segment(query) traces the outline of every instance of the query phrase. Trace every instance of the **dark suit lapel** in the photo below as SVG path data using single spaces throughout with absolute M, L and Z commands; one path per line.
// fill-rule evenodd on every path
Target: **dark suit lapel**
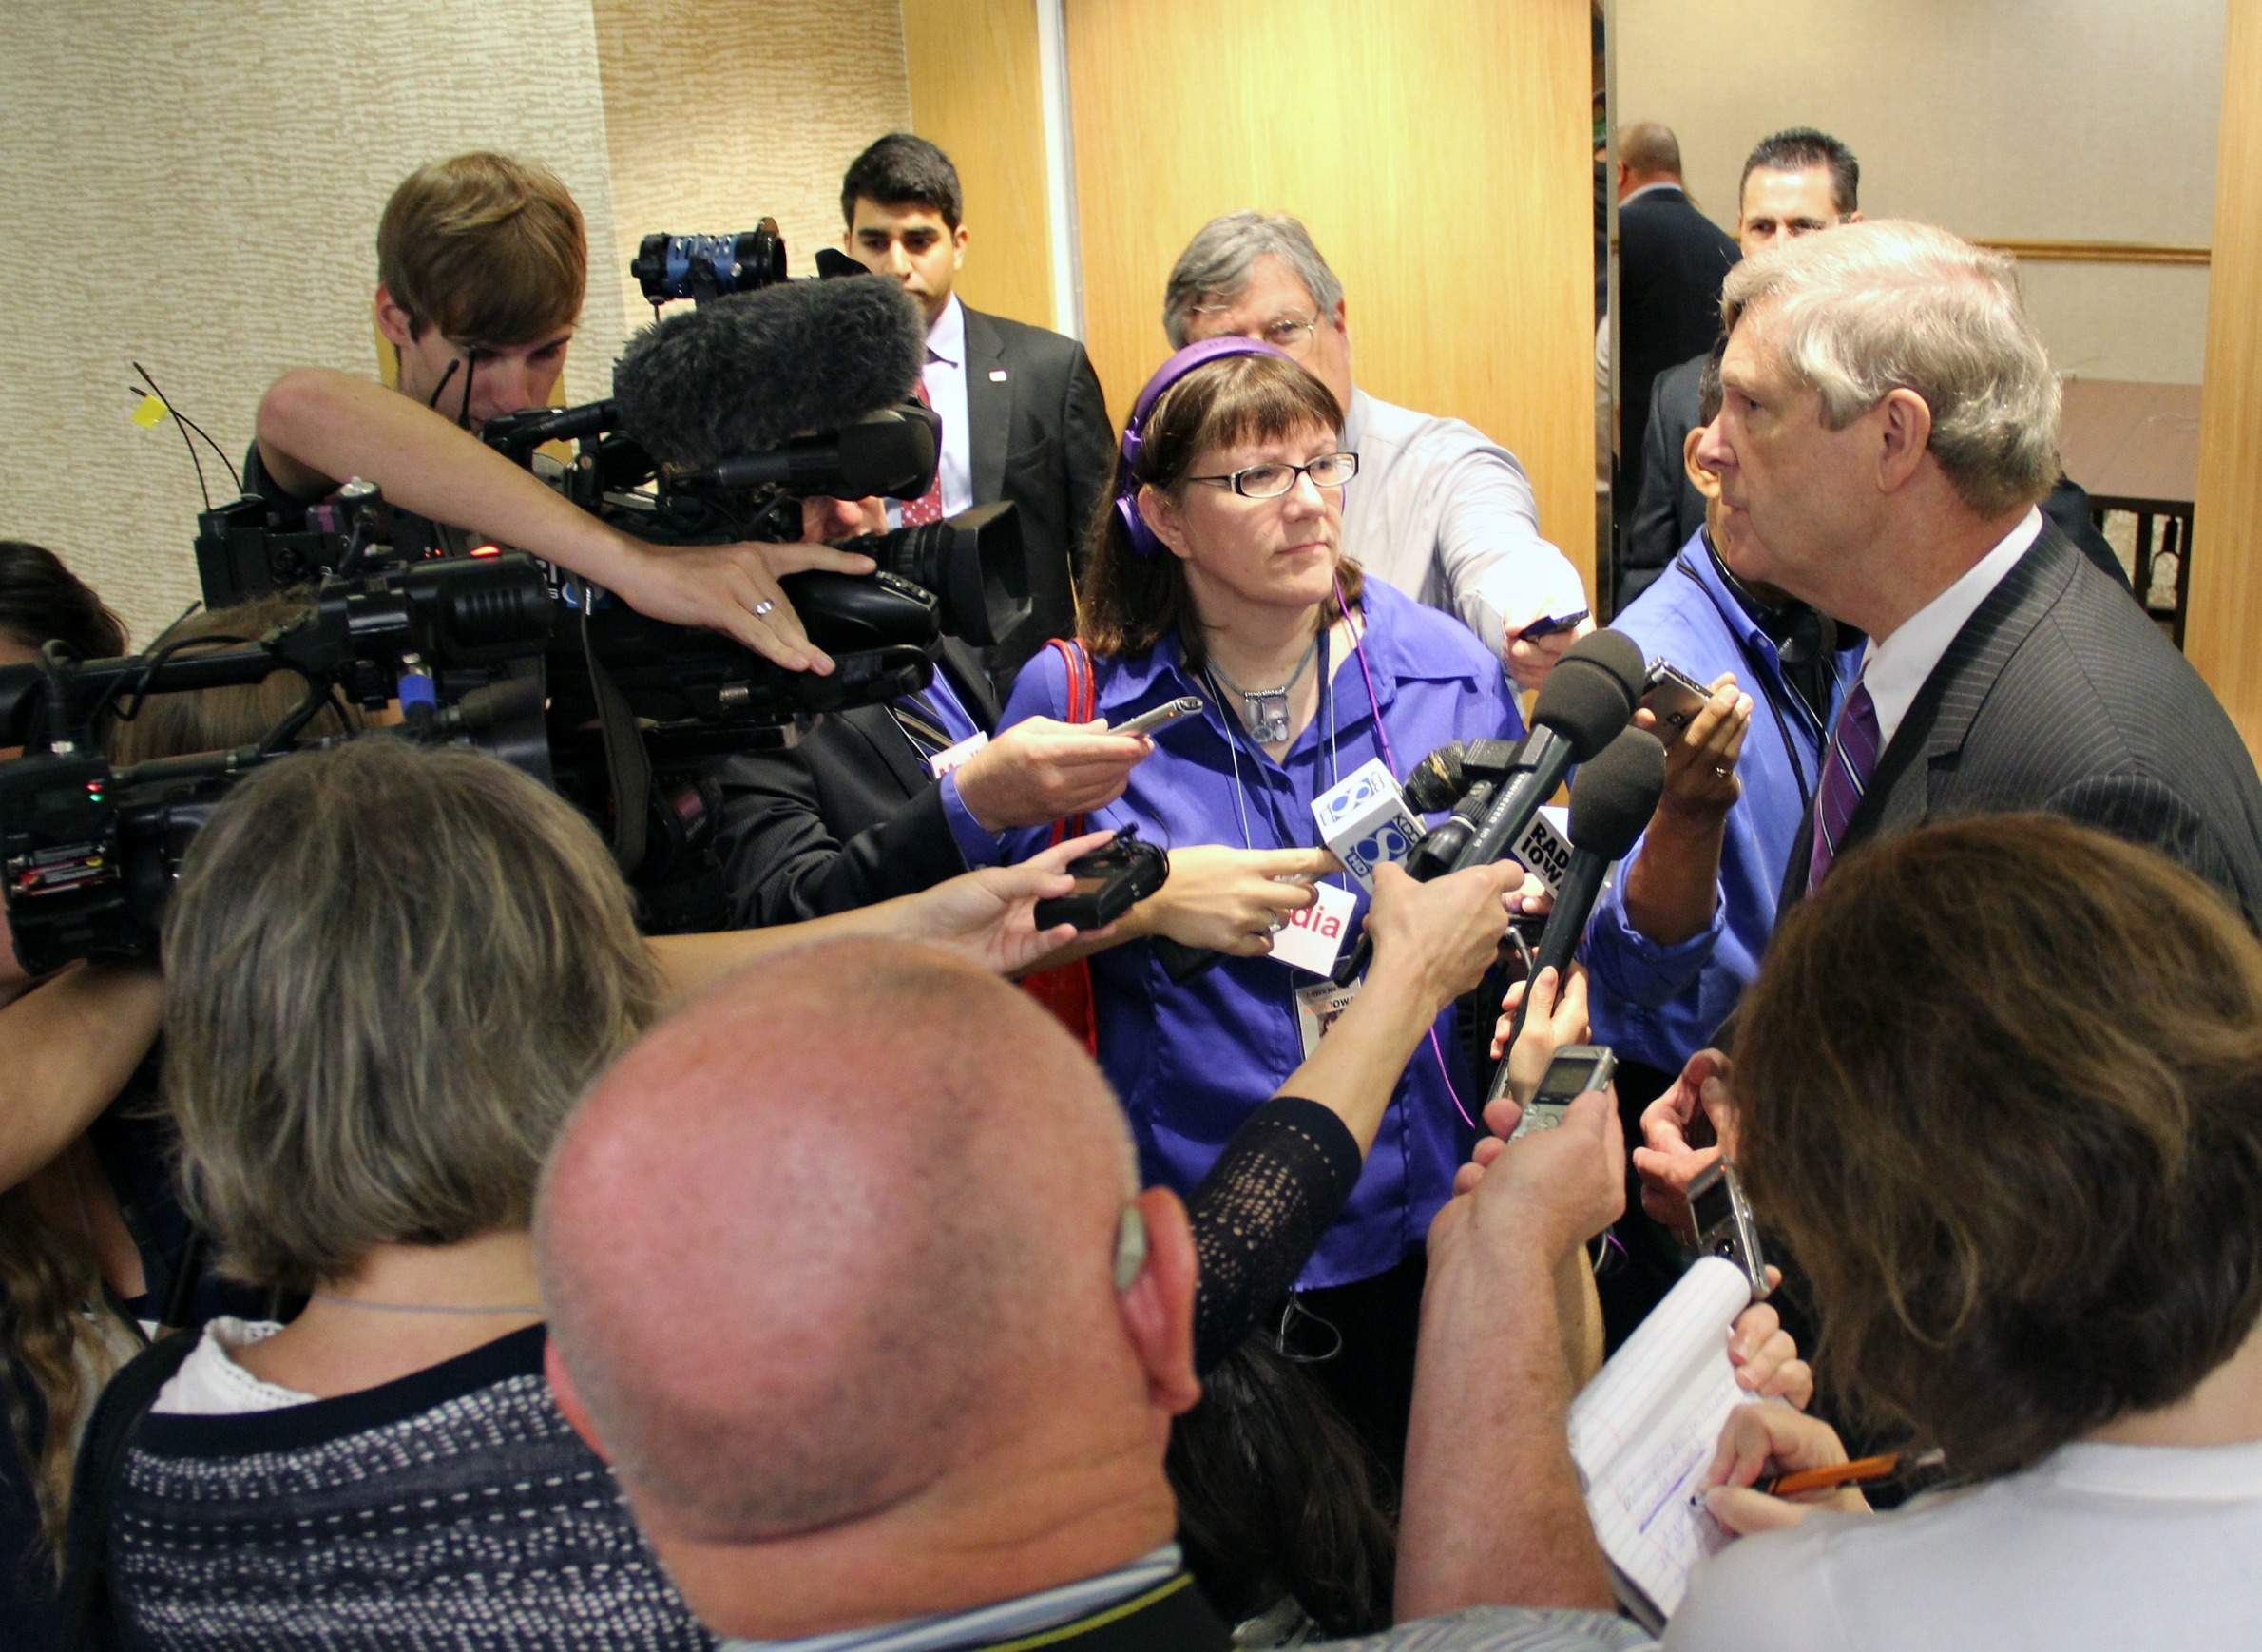
M 904 797 L 919 796 L 931 778 L 909 738 L 895 722 L 885 703 L 853 708 L 837 714 L 843 725 L 867 745 L 901 788 Z
M 971 648 L 952 638 L 945 638 L 937 668 L 946 677 L 967 712 L 984 732 L 993 732 L 1000 719 L 999 696 L 978 656 Z
M 1967 620 L 1923 684 L 1888 747 L 1848 829 L 1849 846 L 1874 835 L 1907 830 L 1928 818 L 1935 779 L 1952 770 L 1976 718 L 2007 663 L 2065 590 L 2080 555 L 2046 520 L 2042 534 Z
M 1004 476 L 1013 407 L 1014 385 L 1006 360 L 1002 335 L 987 316 L 963 305 L 967 354 L 966 372 L 971 495 L 977 501 L 997 499 L 1004 496 Z

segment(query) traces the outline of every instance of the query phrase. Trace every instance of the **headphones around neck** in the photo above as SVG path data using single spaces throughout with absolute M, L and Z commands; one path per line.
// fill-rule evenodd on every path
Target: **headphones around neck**
M 1704 546 L 1716 573 L 1763 631 L 1775 644 L 1780 663 L 1787 668 L 1806 665 L 1834 653 L 1838 647 L 1836 624 L 1831 617 L 1795 599 L 1778 606 L 1765 603 L 1732 571 L 1706 532 Z
M 1237 355 L 1267 355 L 1294 359 L 1267 342 L 1236 336 L 1224 336 L 1193 343 L 1176 352 L 1155 372 L 1138 396 L 1120 440 L 1121 460 L 1114 508 L 1127 528 L 1132 551 L 1145 559 L 1161 554 L 1164 548 L 1138 509 L 1137 497 L 1141 482 L 1135 471 L 1148 420 L 1165 392 L 1187 375 L 1211 361 Z

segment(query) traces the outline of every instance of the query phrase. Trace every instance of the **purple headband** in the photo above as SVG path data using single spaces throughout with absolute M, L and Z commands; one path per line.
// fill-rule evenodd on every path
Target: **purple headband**
M 1191 344 L 1176 352 L 1152 375 L 1137 398 L 1119 445 L 1122 462 L 1115 509 L 1128 529 L 1131 548 L 1138 555 L 1151 559 L 1164 549 L 1137 509 L 1136 497 L 1141 484 L 1134 471 L 1147 419 L 1165 391 L 1188 374 L 1210 361 L 1236 355 L 1266 355 L 1293 360 L 1286 353 L 1264 341 L 1237 336 L 1221 336 Z

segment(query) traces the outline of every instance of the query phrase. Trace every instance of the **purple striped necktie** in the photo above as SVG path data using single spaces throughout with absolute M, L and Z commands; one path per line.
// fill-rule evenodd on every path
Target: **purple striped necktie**
M 1808 883 L 1809 892 L 1820 887 L 1861 800 L 1880 753 L 1879 727 L 1874 703 L 1865 682 L 1857 682 L 1835 724 L 1817 797 Z

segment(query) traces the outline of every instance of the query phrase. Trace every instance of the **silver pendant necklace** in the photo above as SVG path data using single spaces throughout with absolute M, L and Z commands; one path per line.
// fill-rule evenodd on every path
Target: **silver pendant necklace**
M 1218 683 L 1240 696 L 1244 702 L 1243 721 L 1258 745 L 1275 743 L 1289 738 L 1291 722 L 1289 701 L 1292 692 L 1316 659 L 1322 633 L 1315 634 L 1310 647 L 1287 682 L 1275 688 L 1250 691 L 1236 683 L 1212 659 L 1207 667 Z

